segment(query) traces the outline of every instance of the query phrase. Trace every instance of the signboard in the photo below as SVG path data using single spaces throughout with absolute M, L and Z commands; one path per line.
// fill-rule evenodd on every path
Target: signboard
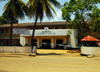
M 50 31 L 48 27 L 46 27 L 45 27 L 43 32 L 42 30 L 39 34 L 38 32 L 37 35 L 55 35 L 57 33 Z
M 50 29 L 47 27 L 43 28 L 45 29 L 35 30 L 35 32 L 34 36 L 66 36 L 67 35 L 69 30 L 71 31 L 73 29 Z M 30 30 L 30 37 L 32 34 L 33 30 Z
M 25 29 L 13 28 L 13 34 L 23 34 L 30 35 L 30 29 Z

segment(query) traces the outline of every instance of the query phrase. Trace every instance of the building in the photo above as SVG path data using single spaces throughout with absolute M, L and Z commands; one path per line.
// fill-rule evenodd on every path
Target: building
M 74 37 L 78 34 L 77 33 L 75 30 L 68 28 L 67 29 L 66 22 L 40 22 L 42 23 L 37 23 L 37 26 L 36 27 L 34 41 L 39 43 L 36 44 L 38 48 L 47 46 L 53 48 L 58 47 L 54 45 L 52 44 L 67 44 L 71 45 L 75 47 L 77 43 L 77 39 Z M 10 24 L 6 24 L 4 25 L 0 25 L 0 46 L 2 43 L 6 46 L 9 46 L 10 44 Z M 31 43 L 30 39 L 31 41 L 31 35 L 25 35 L 13 34 L 12 37 L 12 45 L 16 43 L 21 43 L 23 45 L 27 44 L 29 47 Z M 32 34 L 32 30 L 34 25 L 34 23 L 22 23 L 18 24 L 13 24 L 13 28 L 26 29 L 30 29 L 30 33 Z M 99 32 L 93 32 L 91 33 L 93 37 L 94 34 L 94 38 L 96 36 L 97 38 L 99 34 L 97 33 Z M 67 35 L 68 31 L 72 31 L 72 35 L 71 33 L 70 37 L 67 37 Z M 47 43 L 51 43 L 52 45 L 41 44 L 38 42 Z M 44 35 L 41 33 L 45 32 Z M 47 35 L 46 33 L 47 31 Z M 68 40 L 68 44 L 67 42 Z

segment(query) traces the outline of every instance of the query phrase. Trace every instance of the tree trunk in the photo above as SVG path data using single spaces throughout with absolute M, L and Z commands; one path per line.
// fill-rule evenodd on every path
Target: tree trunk
M 12 31 L 13 19 L 13 14 L 11 14 L 11 22 L 10 33 L 10 46 L 12 46 Z
M 31 54 L 33 51 L 33 47 L 34 41 L 33 43 L 35 31 L 37 20 L 38 19 L 36 15 L 35 25 L 34 23 L 33 31 L 31 39 Z

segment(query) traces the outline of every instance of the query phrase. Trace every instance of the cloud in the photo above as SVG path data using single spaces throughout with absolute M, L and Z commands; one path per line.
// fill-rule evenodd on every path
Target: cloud
M 50 19 L 49 19 L 46 17 L 44 17 L 43 22 L 47 22 L 60 21 L 65 21 L 63 20 L 62 19 L 62 13 L 61 9 L 57 10 L 56 13 L 58 15 L 54 15 L 54 18 Z
M 62 20 L 62 11 L 59 9 L 57 13 L 57 15 L 55 15 L 53 20 L 56 21 Z

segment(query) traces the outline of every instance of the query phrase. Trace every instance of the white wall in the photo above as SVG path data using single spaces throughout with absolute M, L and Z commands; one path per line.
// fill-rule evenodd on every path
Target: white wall
M 77 32 L 76 30 L 70 29 L 41 29 L 39 30 L 35 30 L 35 36 L 39 36 L 37 37 L 42 36 L 67 36 L 68 31 L 71 31 L 72 35 L 71 33 L 70 38 L 69 40 L 71 41 L 69 41 L 72 46 L 76 47 L 76 45 L 78 42 L 76 38 Z M 28 37 L 32 35 L 32 30 L 30 30 L 30 35 L 20 35 L 20 40 L 22 41 L 20 41 L 22 45 L 25 45 L 26 42 L 24 37 Z
M 90 47 L 82 46 L 81 49 L 81 53 L 84 54 L 100 54 L 100 47 Z
M 71 30 L 71 34 L 72 33 L 70 37 L 70 41 L 72 46 L 76 47 L 76 46 L 78 42 L 78 40 L 76 38 L 78 32 L 76 31 L 78 30 Z
M 0 46 L 0 52 L 13 53 L 31 53 L 31 47 L 29 46 L 30 47 L 26 46 L 25 47 L 17 46 Z

